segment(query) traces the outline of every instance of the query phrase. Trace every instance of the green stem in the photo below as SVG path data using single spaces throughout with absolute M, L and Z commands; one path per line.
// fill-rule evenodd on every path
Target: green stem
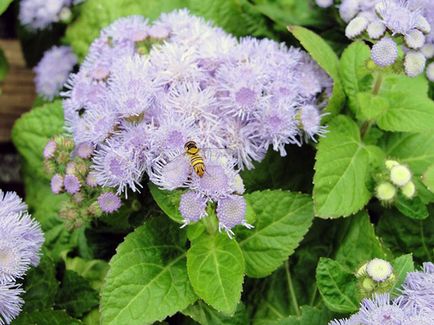
M 211 214 L 202 219 L 202 221 L 206 229 L 209 234 L 214 234 L 216 231 L 216 226 L 214 220 L 213 221 L 214 215 Z
M 314 304 L 316 300 L 318 289 L 316 283 L 315 285 L 314 291 L 313 293 L 309 304 L 310 306 L 314 306 Z
M 287 261 L 286 260 L 285 265 L 286 274 L 288 285 L 289 290 L 290 294 L 290 297 L 295 310 L 296 315 L 300 318 L 301 314 L 298 303 L 295 293 L 291 277 L 289 266 L 289 262 Z
M 381 86 L 383 82 L 383 74 L 380 72 L 378 72 L 375 79 L 374 85 L 372 90 L 372 94 L 375 95 L 377 95 L 379 93 Z

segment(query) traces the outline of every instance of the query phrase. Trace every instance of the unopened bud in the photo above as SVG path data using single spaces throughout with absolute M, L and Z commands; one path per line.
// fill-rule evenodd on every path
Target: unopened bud
M 401 188 L 401 191 L 404 196 L 409 199 L 412 199 L 414 196 L 416 192 L 415 184 L 411 181 L 409 182 Z
M 375 188 L 376 196 L 380 201 L 385 202 L 391 202 L 394 198 L 396 194 L 396 189 L 391 183 L 387 182 L 382 182 Z
M 390 169 L 389 170 L 396 166 L 400 165 L 399 162 L 398 162 L 395 160 L 386 160 L 385 163 L 386 168 Z
M 390 178 L 392 182 L 396 185 L 401 187 L 405 185 L 410 181 L 412 176 L 410 171 L 407 166 L 402 165 L 398 165 L 393 167 L 392 167 L 390 171 Z
M 391 264 L 387 261 L 378 258 L 374 258 L 374 259 L 367 263 L 366 270 L 367 275 L 373 280 L 376 282 L 382 282 L 388 279 L 393 273 L 393 268 Z

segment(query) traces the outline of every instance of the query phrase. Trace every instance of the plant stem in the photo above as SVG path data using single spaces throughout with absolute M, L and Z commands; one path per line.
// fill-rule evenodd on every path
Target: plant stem
M 313 292 L 310 303 L 309 304 L 310 306 L 314 306 L 315 301 L 317 296 L 318 289 L 316 283 L 315 285 L 314 292 Z
M 285 265 L 286 274 L 288 285 L 289 290 L 290 294 L 290 297 L 295 310 L 296 315 L 300 318 L 301 314 L 297 300 L 294 289 L 291 277 L 289 266 L 289 262 L 287 261 L 286 260 Z
M 372 91 L 373 96 L 378 94 L 382 84 L 383 80 L 383 76 L 382 72 L 378 72 L 376 75 L 375 81 L 374 84 Z
M 213 219 L 215 217 L 212 215 L 210 215 L 202 219 L 202 221 L 206 229 L 209 234 L 214 234 L 216 231 L 216 227 L 215 223 Z

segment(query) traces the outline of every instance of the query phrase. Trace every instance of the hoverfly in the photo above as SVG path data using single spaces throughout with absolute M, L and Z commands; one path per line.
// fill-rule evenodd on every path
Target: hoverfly
M 185 152 L 188 156 L 190 160 L 191 165 L 194 171 L 199 177 L 203 176 L 206 170 L 204 161 L 202 157 L 199 152 L 200 152 L 200 150 L 197 145 L 195 141 L 188 141 L 184 146 Z

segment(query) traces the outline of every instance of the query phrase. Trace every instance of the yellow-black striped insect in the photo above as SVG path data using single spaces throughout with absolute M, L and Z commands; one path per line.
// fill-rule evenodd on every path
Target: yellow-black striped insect
M 186 154 L 187 154 L 190 160 L 191 166 L 192 166 L 194 171 L 199 177 L 203 176 L 206 170 L 205 164 L 203 159 L 201 155 L 200 154 L 200 150 L 197 145 L 196 142 L 192 141 L 188 141 L 184 146 Z

